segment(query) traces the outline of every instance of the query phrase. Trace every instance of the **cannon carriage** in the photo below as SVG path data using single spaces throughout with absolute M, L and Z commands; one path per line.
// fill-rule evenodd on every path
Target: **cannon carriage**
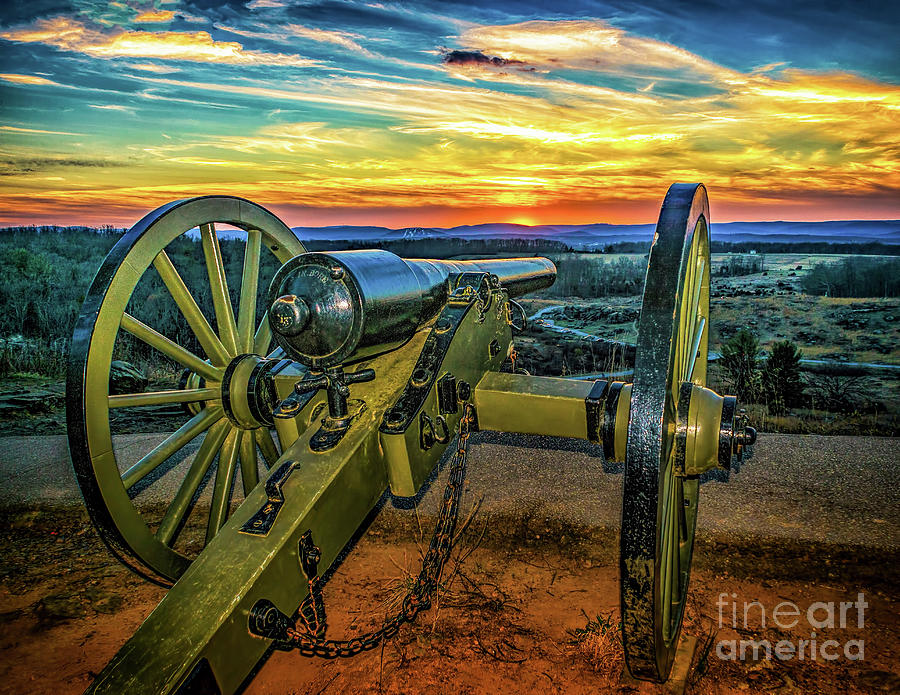
M 266 209 L 240 198 L 212 196 L 174 202 L 149 214 L 124 235 L 107 257 L 89 289 L 73 338 L 67 386 L 67 413 L 72 461 L 91 519 L 111 552 L 139 575 L 173 588 L 93 683 L 90 693 L 235 693 L 272 645 L 333 657 L 372 647 L 428 606 L 454 524 L 468 433 L 476 429 L 579 438 L 596 443 L 608 460 L 625 463 L 620 559 L 623 640 L 628 668 L 638 678 L 663 682 L 673 665 L 686 600 L 699 496 L 699 476 L 714 468 L 726 469 L 756 435 L 738 415 L 736 400 L 706 389 L 709 318 L 709 216 L 706 190 L 699 184 L 674 184 L 665 198 L 651 248 L 638 332 L 633 383 L 538 377 L 502 370 L 526 315 L 514 299 L 552 284 L 556 269 L 548 259 L 406 260 L 381 250 L 308 252 L 292 231 Z M 327 640 L 320 577 L 332 565 L 387 490 L 399 497 L 415 496 L 448 450 L 454 456 L 445 501 L 423 573 L 397 619 L 366 641 Z M 112 394 L 108 376 L 118 334 L 131 336 L 175 363 L 178 388 Z M 164 405 L 183 407 L 185 423 L 126 463 L 114 441 L 109 419 L 116 410 Z M 130 303 L 138 283 L 147 275 L 157 276 L 194 336 L 188 347 L 132 315 Z M 212 313 L 206 316 L 165 249 L 198 229 Z M 244 247 L 239 288 L 230 287 L 216 226 L 241 230 Z M 211 491 L 200 552 L 179 545 L 179 537 L 204 485 Z M 160 509 L 150 512 L 135 503 L 135 494 L 167 477 L 179 476 Z M 263 276 L 266 253 L 280 266 L 271 278 Z M 244 499 L 235 509 L 231 496 L 238 477 Z M 190 447 L 196 448 L 186 465 L 175 465 Z

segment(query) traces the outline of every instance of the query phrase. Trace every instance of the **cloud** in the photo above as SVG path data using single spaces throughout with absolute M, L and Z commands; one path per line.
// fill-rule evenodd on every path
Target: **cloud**
M 148 10 L 142 12 L 135 17 L 134 22 L 139 23 L 154 23 L 171 21 L 175 17 L 175 12 L 171 10 Z
M 323 42 L 341 46 L 350 50 L 360 53 L 369 57 L 374 57 L 374 54 L 359 44 L 355 39 L 363 38 L 362 35 L 350 32 L 316 29 L 297 24 L 288 24 L 283 28 L 294 36 L 319 42 Z
M 274 65 L 302 67 L 317 66 L 319 62 L 292 55 L 245 50 L 239 42 L 216 42 L 208 32 L 150 32 L 115 30 L 108 33 L 92 29 L 77 20 L 64 17 L 57 17 L 50 19 L 39 19 L 31 27 L 21 28 L 0 33 L 0 37 L 17 42 L 46 44 L 64 50 L 83 53 L 100 58 L 153 58 L 167 60 L 209 63 L 255 65 Z
M 166 160 L 178 164 L 186 164 L 192 166 L 210 166 L 233 167 L 256 167 L 257 165 L 252 162 L 243 162 L 231 160 L 212 160 L 195 157 L 173 157 Z
M 488 56 L 480 51 L 446 50 L 441 57 L 444 64 L 458 66 L 474 66 L 505 67 L 509 65 L 523 65 L 522 61 L 503 58 L 496 56 Z
M 675 45 L 653 39 L 632 35 L 601 20 L 542 21 L 538 20 L 506 25 L 478 26 L 467 30 L 459 38 L 459 42 L 470 51 L 498 57 L 504 60 L 527 64 L 543 70 L 577 69 L 605 72 L 620 72 L 624 67 L 667 73 L 681 70 L 725 80 L 736 78 L 738 74 Z
M 502 123 L 483 121 L 451 121 L 440 123 L 427 127 L 414 127 L 398 128 L 401 132 L 414 133 L 437 132 L 461 134 L 490 139 L 518 138 L 548 144 L 560 144 L 564 143 L 584 145 L 594 143 L 604 143 L 612 145 L 619 145 L 628 143 L 676 140 L 683 136 L 678 133 L 638 133 L 626 134 L 620 133 L 610 134 L 610 130 L 600 131 L 562 131 L 524 125 L 517 125 L 510 122 Z
M 58 131 L 26 128 L 4 125 L 0 126 L 0 130 L 16 133 L 38 134 L 72 136 L 81 136 L 86 134 L 81 133 L 62 131 Z
M 128 113 L 134 115 L 134 109 L 126 106 L 115 104 L 89 104 L 89 107 L 100 110 L 107 110 Z
M 342 113 L 372 113 L 395 122 L 386 128 L 367 126 L 332 128 L 326 122 L 267 125 L 248 135 L 202 139 L 200 158 L 221 161 L 231 156 L 261 161 L 260 181 L 232 184 L 250 194 L 312 206 L 325 199 L 333 206 L 403 207 L 416 204 L 467 207 L 491 205 L 561 206 L 587 200 L 640 201 L 667 180 L 702 180 L 724 200 L 786 202 L 813 195 L 867 195 L 884 198 L 886 191 L 900 191 L 896 165 L 896 113 L 900 103 L 898 88 L 852 75 L 792 70 L 769 74 L 741 74 L 714 96 L 653 96 L 515 72 L 493 81 L 531 86 L 530 95 L 500 89 L 416 81 L 331 77 L 272 87 L 147 78 L 165 88 L 224 92 L 280 108 L 294 102 L 341 108 Z
M 100 159 L 61 157 L 52 158 L 48 157 L 19 157 L 0 159 L 0 173 L 5 175 L 38 172 L 42 172 L 60 167 L 89 168 L 101 168 L 126 166 L 125 162 Z
M 148 63 L 134 63 L 127 66 L 133 69 L 160 74 L 169 74 L 177 72 L 177 68 L 173 68 L 172 66 Z
M 868 197 L 886 209 L 888 196 L 900 199 L 896 129 L 900 92 L 896 85 L 845 72 L 820 72 L 773 64 L 738 71 L 666 42 L 635 35 L 593 19 L 462 27 L 456 40 L 437 33 L 414 44 L 407 34 L 378 43 L 387 34 L 313 20 L 311 5 L 293 5 L 232 20 L 207 32 L 151 32 L 99 28 L 83 19 L 56 19 L 5 30 L 12 40 L 42 43 L 96 58 L 132 58 L 98 68 L 115 79 L 81 94 L 66 129 L 89 130 L 83 114 L 97 108 L 120 110 L 134 98 L 178 102 L 179 109 L 143 108 L 147 133 L 86 133 L 83 143 L 52 137 L 77 134 L 37 129 L 55 121 L 8 120 L 35 129 L 4 127 L 16 142 L 39 141 L 43 152 L 78 161 L 78 149 L 115 160 L 126 136 L 135 161 L 127 172 L 94 166 L 65 171 L 66 181 L 48 189 L 47 177 L 24 175 L 0 196 L 0 204 L 10 211 L 23 204 L 87 214 L 116 200 L 131 211 L 202 191 L 226 190 L 270 204 L 352 209 L 498 209 L 524 205 L 559 211 L 587 205 L 604 220 L 597 202 L 620 209 L 641 205 L 674 180 L 704 180 L 716 204 L 772 206 Z M 299 76 L 294 70 L 217 70 L 214 64 L 294 66 L 298 56 L 262 51 L 260 45 L 291 54 L 299 39 L 322 43 L 317 52 L 331 57 Z M 361 55 L 369 45 L 386 51 L 360 68 L 334 45 Z M 49 86 L 38 76 L 3 74 L 0 79 L 37 90 Z M 403 61 L 425 44 L 430 73 Z M 211 106 L 233 109 L 209 116 Z M 210 102 L 218 93 L 229 105 Z M 433 48 L 452 39 L 452 49 Z M 231 15 L 246 7 L 234 1 Z M 659 208 L 654 197 L 648 218 Z M 340 14 L 344 4 L 327 5 Z
M 19 84 L 36 85 L 51 85 L 60 86 L 56 82 L 39 76 L 14 74 L 0 74 L 0 79 L 5 81 Z

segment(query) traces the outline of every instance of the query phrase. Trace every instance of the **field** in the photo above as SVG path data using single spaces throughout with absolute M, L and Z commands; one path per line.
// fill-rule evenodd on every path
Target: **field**
M 792 341 L 805 358 L 838 363 L 900 364 L 900 298 L 896 297 L 897 257 L 826 254 L 712 254 L 710 351 L 717 354 L 742 329 L 748 329 L 760 343 L 762 365 L 768 349 L 777 341 Z M 64 433 L 63 382 L 68 342 L 90 278 L 119 234 L 114 230 L 51 229 L 0 230 L 0 376 L 0 433 Z M 518 341 L 519 363 L 534 374 L 570 375 L 626 371 L 634 359 L 627 346 L 616 350 L 585 338 L 584 334 L 622 343 L 634 343 L 646 262 L 646 255 L 560 253 L 547 249 L 560 268 L 555 286 L 522 302 L 530 314 L 545 310 Z M 860 375 L 830 374 L 820 365 L 818 375 L 806 374 L 803 396 L 791 411 L 773 416 L 763 404 L 748 404 L 757 424 L 772 431 L 895 435 L 898 431 L 898 380 L 884 370 L 871 369 Z M 130 305 L 140 319 L 190 348 L 198 349 L 188 328 L 156 277 L 141 280 Z M 817 267 L 841 268 L 846 265 L 855 277 L 871 277 L 873 268 L 883 268 L 885 296 L 865 296 L 872 288 L 861 288 L 861 297 L 838 297 L 809 294 L 810 272 Z M 119 337 L 115 356 L 131 364 L 156 387 L 172 386 L 173 365 L 135 341 Z M 198 242 L 187 239 L 169 246 L 168 253 L 202 305 L 210 300 Z M 129 409 L 121 414 L 124 429 L 157 429 L 164 411 Z M 240 271 L 242 243 L 223 241 L 222 249 L 233 297 Z M 710 369 L 710 384 L 721 392 L 730 391 L 727 376 L 715 361 Z M 497 242 L 499 255 L 529 252 Z M 275 271 L 275 260 L 269 258 L 262 277 L 270 277 Z M 265 282 L 260 283 L 258 318 L 262 316 Z M 570 330 L 568 334 L 548 330 L 549 324 Z
M 770 416 L 764 404 L 747 406 L 756 424 L 769 431 L 812 433 L 852 433 L 897 436 L 900 407 L 900 382 L 890 371 L 874 368 L 850 375 L 852 363 L 900 364 L 900 300 L 896 297 L 833 297 L 805 294 L 802 282 L 812 268 L 821 265 L 836 266 L 846 261 L 877 262 L 884 257 L 825 254 L 771 254 L 754 258 L 761 266 L 758 272 L 733 276 L 720 273 L 734 257 L 729 254 L 712 254 L 710 351 L 713 356 L 721 353 L 725 344 L 744 328 L 758 339 L 763 363 L 767 350 L 777 341 L 791 340 L 801 352 L 803 359 L 826 361 L 827 365 L 804 365 L 818 371 L 804 373 L 804 404 L 788 413 Z M 630 365 L 627 354 L 609 355 L 599 343 L 593 345 L 572 333 L 564 343 L 548 324 L 623 343 L 635 343 L 641 298 L 639 293 L 598 297 L 556 296 L 553 289 L 540 297 L 523 300 L 529 313 L 543 312 L 526 336 L 523 360 L 530 371 L 555 375 L 619 371 Z M 578 263 L 594 263 L 599 274 L 605 262 L 617 268 L 630 263 L 635 274 L 643 271 L 647 259 L 642 254 L 604 256 L 580 255 Z M 721 392 L 730 392 L 727 377 L 716 360 L 710 366 L 710 385 Z M 528 348 L 544 358 L 528 364 Z M 566 257 L 558 260 L 562 279 L 565 284 Z M 844 394 L 853 402 L 838 405 Z
M 775 254 L 762 257 L 765 269 L 761 272 L 742 276 L 724 277 L 716 273 L 728 260 L 728 254 L 712 254 L 712 261 L 710 350 L 720 353 L 722 344 L 743 327 L 754 331 L 763 346 L 775 341 L 787 339 L 798 344 L 805 356 L 843 361 L 900 363 L 900 301 L 896 298 L 839 298 L 814 296 L 803 293 L 799 281 L 816 264 L 835 264 L 848 256 L 823 254 Z M 601 312 L 575 312 L 576 319 L 561 311 L 550 316 L 559 325 L 577 329 L 611 340 L 634 342 L 636 335 L 636 320 L 621 322 L 622 314 L 636 317 L 640 307 L 640 287 L 637 292 L 624 296 L 607 296 L 597 299 L 581 296 L 568 296 L 559 301 L 554 297 L 526 300 L 534 310 L 562 304 L 582 308 L 615 308 L 621 314 L 611 320 Z M 600 257 L 603 263 L 631 262 L 643 270 L 645 256 L 634 254 L 616 254 Z M 596 256 L 582 255 L 597 263 L 601 262 Z M 870 256 L 852 258 L 877 258 Z

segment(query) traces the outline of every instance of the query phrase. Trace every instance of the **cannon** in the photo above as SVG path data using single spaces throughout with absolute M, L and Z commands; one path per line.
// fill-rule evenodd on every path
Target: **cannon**
M 382 250 L 308 252 L 290 228 L 261 206 L 233 196 L 207 196 L 169 203 L 144 217 L 113 246 L 90 286 L 74 331 L 67 380 L 67 416 L 71 459 L 91 519 L 110 552 L 136 573 L 170 589 L 158 606 L 93 682 L 90 693 L 232 693 L 239 689 L 272 646 L 327 656 L 348 655 L 377 645 L 428 606 L 453 532 L 469 432 L 487 430 L 576 438 L 593 442 L 609 461 L 625 462 L 620 564 L 623 641 L 628 668 L 635 677 L 664 682 L 672 668 L 688 590 L 701 474 L 729 466 L 755 438 L 732 398 L 706 389 L 709 324 L 709 215 L 706 189 L 700 184 L 673 184 L 665 197 L 650 252 L 639 324 L 633 382 L 538 377 L 502 369 L 513 351 L 513 333 L 524 328 L 525 313 L 514 299 L 553 284 L 556 269 L 549 259 L 407 260 Z M 421 573 L 398 615 L 365 639 L 343 641 L 326 638 L 321 576 L 335 561 L 388 490 L 398 497 L 415 496 L 447 451 L 453 460 L 437 527 Z M 109 369 L 126 335 L 164 358 L 178 387 L 123 394 L 110 388 Z M 183 408 L 183 425 L 128 457 L 116 443 L 110 425 L 118 411 Z M 149 277 L 161 287 L 151 300 L 173 302 L 193 337 L 180 340 L 136 317 L 135 288 Z M 188 234 L 208 279 L 202 310 L 168 251 Z M 179 544 L 201 487 L 212 490 L 198 543 Z M 244 242 L 243 262 L 230 283 L 219 237 L 228 229 Z M 138 506 L 135 495 L 176 477 L 159 506 Z M 244 500 L 236 507 L 231 500 L 239 477 Z M 270 281 L 260 277 L 267 267 L 278 267 Z

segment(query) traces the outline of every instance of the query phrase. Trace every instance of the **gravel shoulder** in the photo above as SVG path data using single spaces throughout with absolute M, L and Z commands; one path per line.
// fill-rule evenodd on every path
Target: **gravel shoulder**
M 740 539 L 770 538 L 890 550 L 900 549 L 900 451 L 896 439 L 867 437 L 761 434 L 751 456 L 745 459 L 737 472 L 712 477 L 702 485 L 698 532 Z M 480 432 L 472 438 L 468 483 L 469 500 L 481 500 L 481 516 L 506 521 L 513 531 L 522 519 L 569 526 L 575 529 L 618 529 L 621 522 L 622 467 L 604 462 L 599 448 L 582 441 Z M 80 506 L 82 501 L 70 464 L 65 436 L 0 437 L 0 509 Z M 117 436 L 115 444 L 123 469 L 165 436 L 161 433 Z M 136 497 L 138 506 L 152 506 L 171 498 L 180 470 L 162 477 Z M 434 515 L 443 490 L 440 474 L 416 501 L 420 514 Z M 386 499 L 385 511 L 402 519 L 410 506 L 407 500 Z M 188 468 L 197 444 L 178 462 L 176 469 Z

